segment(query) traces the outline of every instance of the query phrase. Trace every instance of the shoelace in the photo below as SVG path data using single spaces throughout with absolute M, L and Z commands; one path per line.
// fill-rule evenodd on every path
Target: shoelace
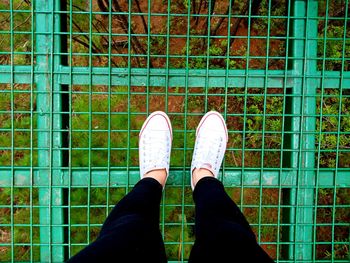
M 196 157 L 197 161 L 195 165 L 211 164 L 213 169 L 216 168 L 219 161 L 219 156 L 221 149 L 223 146 L 223 138 L 220 136 L 207 136 L 205 137 L 201 137 L 198 141 L 198 145 L 196 150 Z M 197 156 L 201 156 L 198 160 Z
M 150 163 L 152 160 L 156 166 L 167 164 L 169 159 L 167 149 L 169 142 L 168 135 L 162 132 L 163 133 L 157 133 L 150 135 L 146 135 L 148 136 L 144 138 L 144 146 L 147 150 L 143 152 L 147 152 L 151 154 L 145 158 L 143 159 L 148 159 Z M 151 164 L 149 163 L 145 165 L 147 166 Z M 162 155 L 161 156 L 162 153 L 166 153 Z

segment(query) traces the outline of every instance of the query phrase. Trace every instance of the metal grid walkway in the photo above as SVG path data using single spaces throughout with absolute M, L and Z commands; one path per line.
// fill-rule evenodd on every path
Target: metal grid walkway
M 190 1 L 156 0 L 119 2 L 115 0 L 83 1 L 34 0 L 30 1 L 4 0 L 0 5 L 0 261 L 23 261 L 62 262 L 93 240 L 110 209 L 138 181 L 137 136 L 143 120 L 152 110 L 165 110 L 174 124 L 174 141 L 170 175 L 161 206 L 161 228 L 170 261 L 186 261 L 193 241 L 194 210 L 189 183 L 189 166 L 193 148 L 195 128 L 202 115 L 211 108 L 222 112 L 227 121 L 229 130 L 229 145 L 220 178 L 231 196 L 238 203 L 252 225 L 262 246 L 278 262 L 349 262 L 350 178 L 350 66 L 349 1 L 239 1 L 229 0 Z

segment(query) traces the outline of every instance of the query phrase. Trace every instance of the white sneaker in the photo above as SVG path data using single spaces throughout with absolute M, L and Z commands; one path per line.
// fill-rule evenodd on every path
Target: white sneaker
M 169 174 L 169 168 L 171 148 L 172 138 L 172 130 L 171 123 L 168 117 L 164 112 L 160 111 L 156 111 L 149 115 L 145 121 L 141 129 L 139 136 L 139 158 L 140 174 L 141 180 L 145 174 L 153 170 L 160 169 L 166 169 L 167 178 Z
M 226 146 L 228 141 L 228 134 L 226 124 L 221 114 L 215 111 L 210 111 L 204 115 L 199 124 L 196 131 L 196 140 L 192 159 L 191 170 L 191 184 L 192 190 L 194 189 L 193 180 L 192 176 L 193 172 L 196 168 L 204 168 L 212 172 L 215 178 L 217 178 L 224 155 L 226 150 Z

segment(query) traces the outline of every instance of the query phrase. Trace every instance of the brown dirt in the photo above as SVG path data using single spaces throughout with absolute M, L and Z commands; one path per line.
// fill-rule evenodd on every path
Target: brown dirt
M 250 59 L 249 64 L 249 68 L 265 68 L 266 44 L 266 39 L 254 39 L 254 36 L 262 35 L 252 27 L 250 33 L 251 34 L 249 55 L 254 56 L 261 56 L 261 59 Z M 167 31 L 167 16 L 152 16 L 150 19 L 151 24 L 150 29 L 150 34 L 165 34 Z M 187 31 L 187 17 L 171 17 L 170 25 L 171 23 L 170 34 L 186 35 Z M 231 55 L 245 56 L 245 50 L 247 50 L 248 44 L 247 38 L 240 38 L 235 39 L 231 50 Z M 170 54 L 181 54 L 186 46 L 186 38 L 177 38 L 171 37 L 169 45 L 170 50 Z M 198 25 L 196 22 L 196 18 L 192 17 L 190 22 L 191 34 L 203 34 L 206 27 L 206 19 L 202 18 L 198 19 Z M 131 22 L 134 33 L 142 34 L 146 34 L 142 21 L 142 17 L 134 15 Z M 152 13 L 158 13 L 167 14 L 167 5 L 161 0 L 156 0 L 152 3 L 151 10 Z M 238 29 L 237 36 L 244 36 L 248 37 L 248 31 L 246 23 L 242 20 Z M 227 20 L 225 20 L 220 27 L 217 33 L 218 36 L 227 36 Z M 218 1 L 216 8 L 216 14 L 223 13 L 228 3 Z M 124 33 L 117 19 L 113 19 L 113 33 Z M 153 66 L 164 68 L 166 59 L 157 58 L 153 60 Z M 101 57 L 93 62 L 98 66 L 104 66 L 108 65 L 108 61 L 106 57 Z M 270 50 L 279 50 L 280 41 L 276 40 L 270 40 Z M 148 11 L 148 1 L 141 1 L 140 6 L 143 13 Z M 124 62 L 125 64 L 125 59 L 118 57 L 114 57 L 113 61 L 117 64 Z M 159 49 L 158 51 L 165 55 L 166 43 L 166 39 L 163 47 L 153 47 Z M 120 37 L 113 37 L 115 41 L 128 41 L 127 37 L 118 36 Z M 122 2 L 121 5 L 122 10 L 128 10 L 128 2 Z M 147 37 L 137 37 L 143 43 L 147 43 Z M 238 59 L 240 64 L 245 67 L 246 59 Z M 218 18 L 212 19 L 212 25 L 216 25 Z M 127 53 L 127 48 L 119 50 L 119 53 Z M 224 39 L 212 39 L 211 42 L 220 42 Z M 99 19 L 104 20 L 109 18 L 105 16 L 99 16 Z M 132 12 L 138 12 L 134 4 Z M 147 23 L 149 17 L 143 16 Z M 271 68 L 278 67 L 278 65 L 272 65 Z M 177 10 L 172 7 L 172 12 Z M 207 11 L 202 9 L 202 13 Z M 233 24 L 235 20 L 230 21 Z M 95 9 L 99 9 L 96 5 Z M 148 47 L 144 45 L 146 49 Z
M 1 229 L 0 230 L 0 243 L 7 244 L 11 243 L 11 234 L 9 230 L 8 231 Z M 0 246 L 0 254 L 5 254 L 10 248 L 9 246 Z

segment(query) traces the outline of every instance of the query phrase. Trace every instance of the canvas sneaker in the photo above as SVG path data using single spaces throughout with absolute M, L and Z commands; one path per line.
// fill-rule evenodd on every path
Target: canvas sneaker
M 210 111 L 204 115 L 199 124 L 196 131 L 196 140 L 192 159 L 191 170 L 191 184 L 192 190 L 194 189 L 193 180 L 192 176 L 193 172 L 196 168 L 204 168 L 210 171 L 216 179 L 218 177 L 218 173 L 226 150 L 226 146 L 228 141 L 228 134 L 226 124 L 221 114 L 215 111 Z
M 168 177 L 169 173 L 169 168 L 170 158 L 172 139 L 172 130 L 171 123 L 168 117 L 164 112 L 160 111 L 156 111 L 149 115 L 145 121 L 141 129 L 139 136 L 139 158 L 140 174 L 141 180 L 145 174 L 153 170 L 160 169 L 165 169 Z

